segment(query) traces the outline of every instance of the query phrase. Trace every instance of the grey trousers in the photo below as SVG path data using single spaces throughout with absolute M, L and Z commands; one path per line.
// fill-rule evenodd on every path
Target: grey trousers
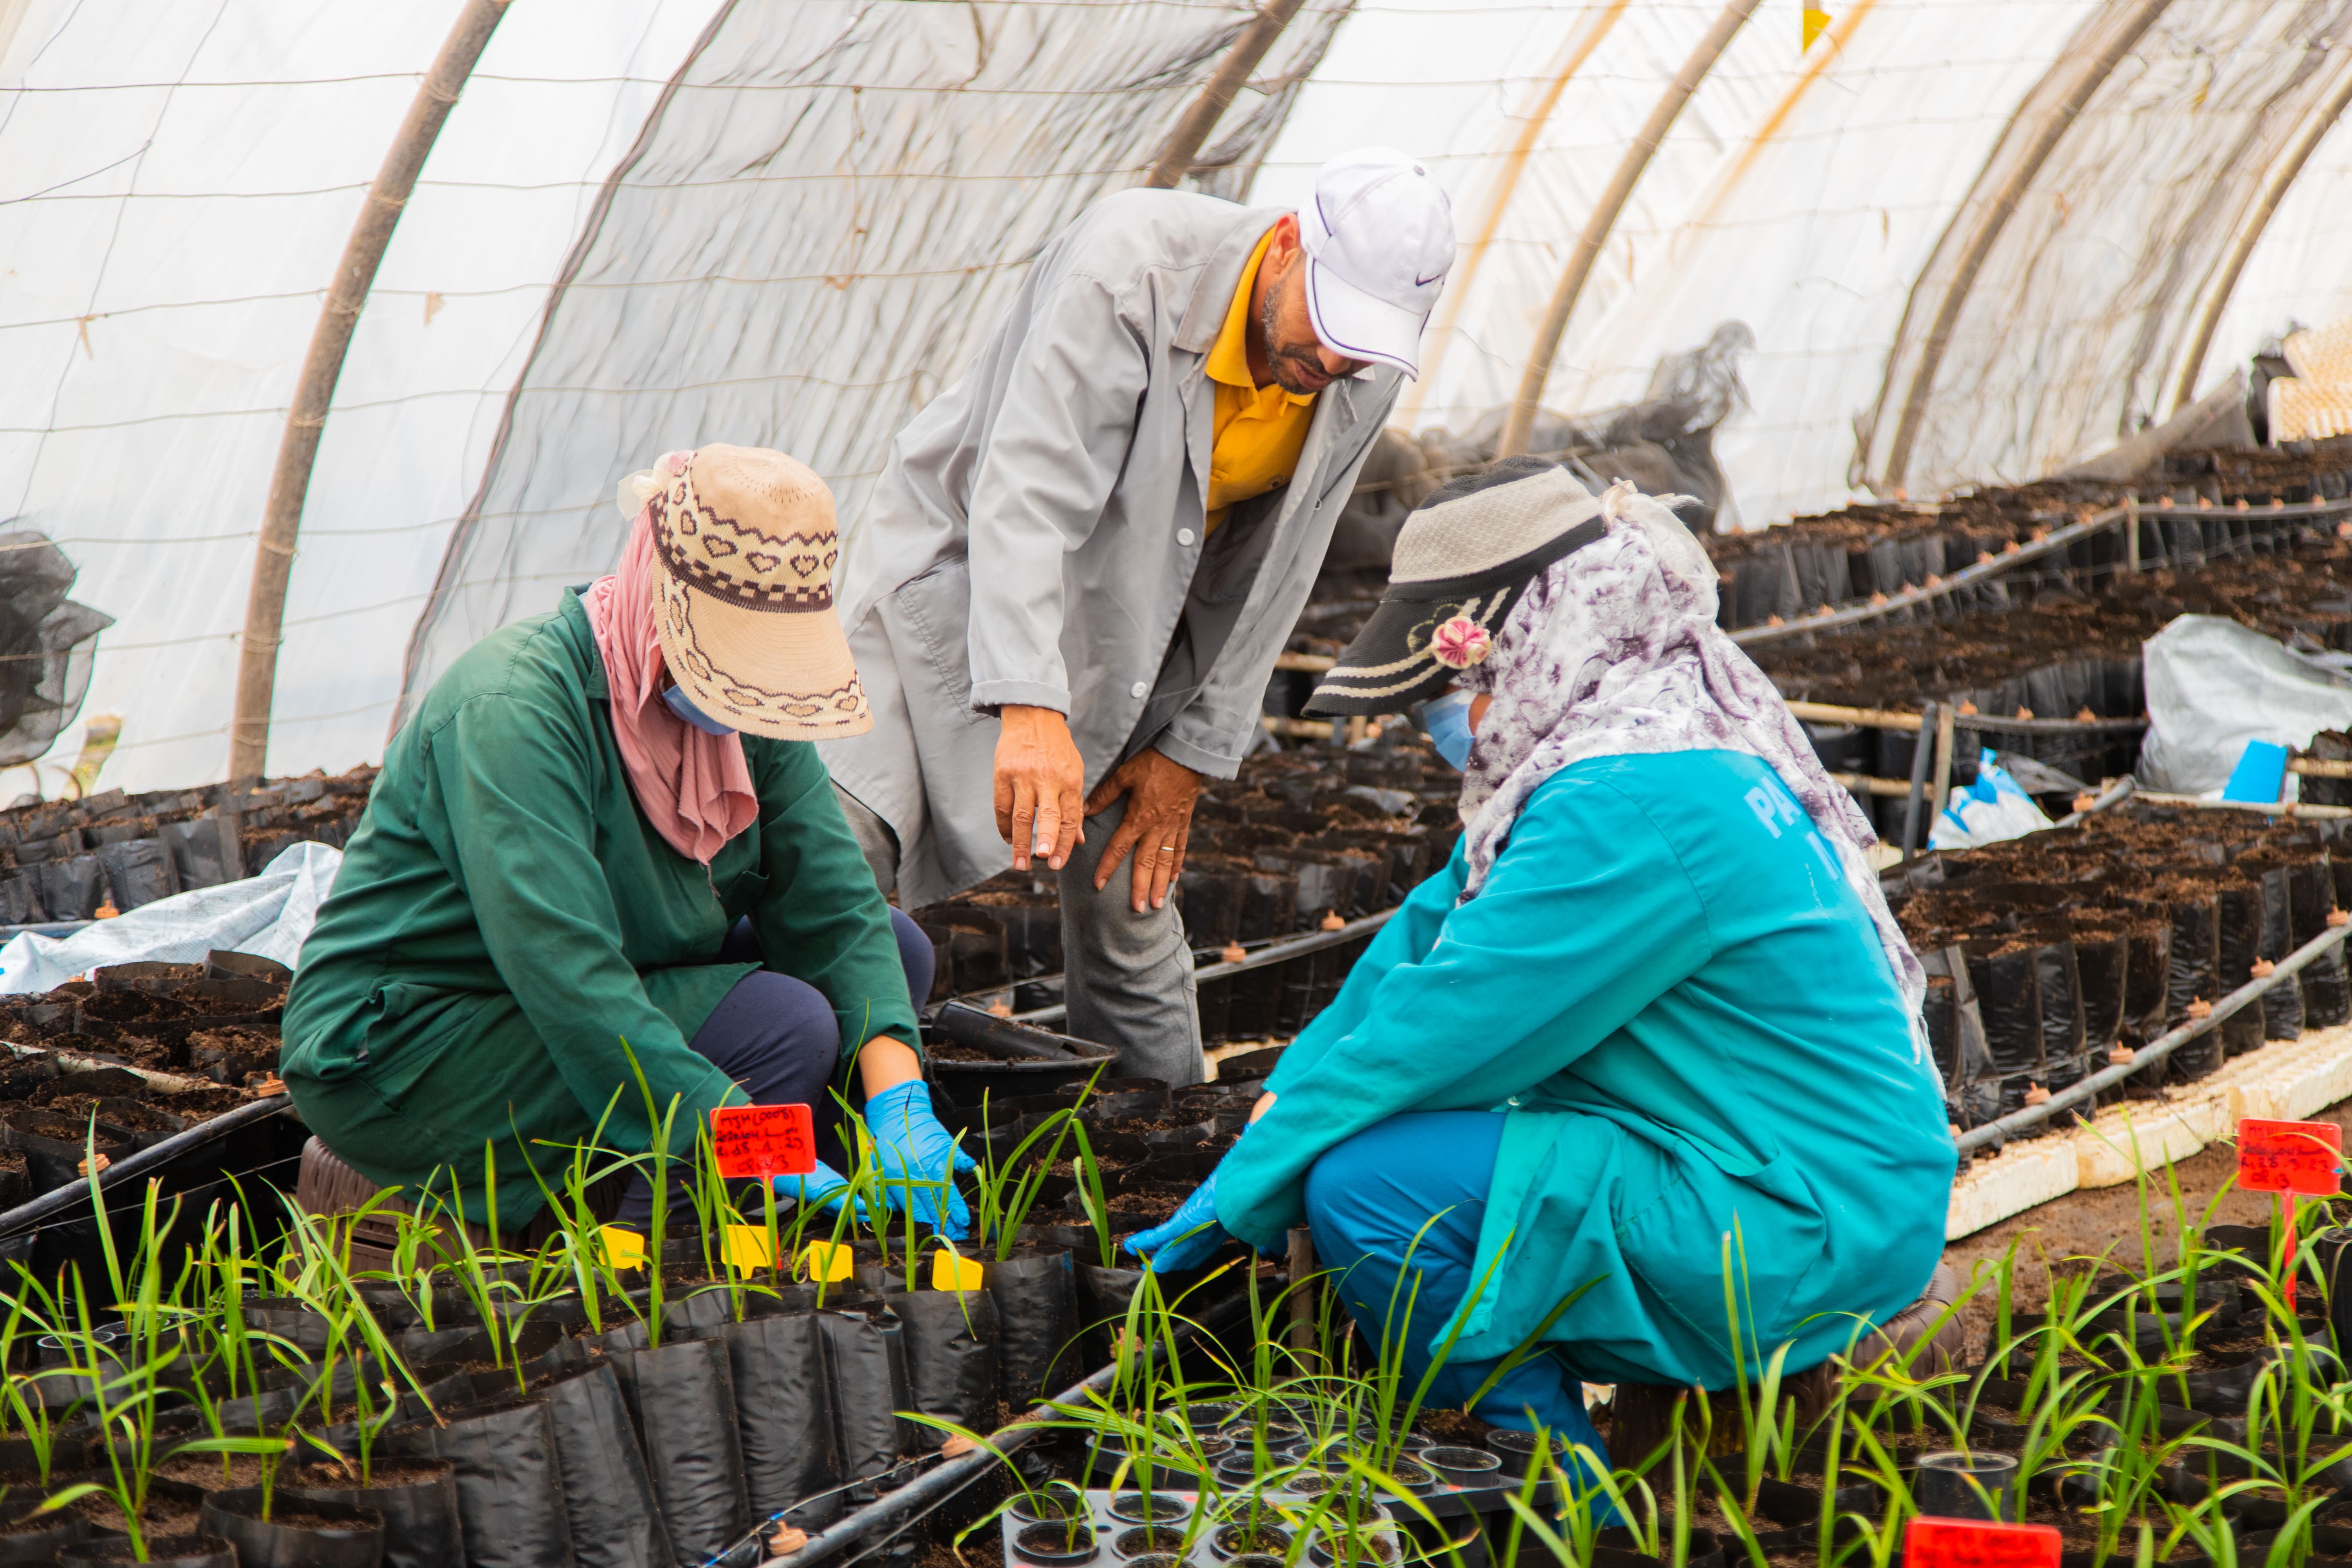
M 1119 1048 L 1118 1075 L 1160 1079 L 1178 1088 L 1205 1078 L 1192 955 L 1176 900 L 1138 915 L 1130 906 L 1132 854 L 1099 892 L 1094 886 L 1095 871 L 1128 804 L 1122 800 L 1085 823 L 1085 840 L 1058 875 L 1066 970 L 1066 1034 Z M 888 825 L 836 784 L 835 789 L 848 824 L 886 895 L 896 887 L 899 847 Z

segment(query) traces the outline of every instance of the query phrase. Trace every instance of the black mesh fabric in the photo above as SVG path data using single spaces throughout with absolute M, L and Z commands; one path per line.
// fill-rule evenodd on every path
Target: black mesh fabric
M 98 634 L 113 624 L 113 617 L 68 598 L 79 569 L 46 535 L 30 531 L 0 532 L 0 767 L 16 766 L 41 757 L 78 713 L 87 693 Z

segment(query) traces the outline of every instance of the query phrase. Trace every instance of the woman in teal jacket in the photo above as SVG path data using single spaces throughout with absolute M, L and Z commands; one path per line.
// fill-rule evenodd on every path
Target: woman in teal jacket
M 1478 692 L 1462 807 L 1466 830 L 1448 868 L 1416 889 L 1280 1063 L 1246 1134 L 1177 1217 L 1131 1244 L 1160 1269 L 1197 1265 L 1227 1233 L 1265 1249 L 1304 1222 L 1366 1336 L 1402 1342 L 1416 1375 L 1454 1339 L 1432 1397 L 1504 1426 L 1545 1428 L 1603 1453 L 1583 1410 L 1579 1382 L 1723 1389 L 1788 1345 L 1787 1370 L 1811 1368 L 1905 1312 L 1937 1271 L 1955 1152 L 1916 1015 L 1924 983 L 1866 865 L 1870 831 L 1844 792 L 1829 782 L 1770 683 L 1717 628 L 1713 569 L 1669 511 L 1621 485 L 1598 503 L 1559 468 L 1520 459 L 1439 493 L 1406 523 L 1384 603 L 1316 698 L 1324 712 L 1389 711 L 1455 679 Z M 1497 1379 L 1497 1365 L 1525 1343 L 1536 1352 Z

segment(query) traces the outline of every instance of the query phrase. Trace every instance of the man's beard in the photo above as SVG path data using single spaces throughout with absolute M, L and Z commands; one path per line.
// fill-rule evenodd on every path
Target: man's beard
M 1262 334 L 1266 345 L 1270 373 L 1276 384 L 1294 395 L 1313 395 L 1328 378 L 1319 358 L 1319 343 L 1305 348 L 1281 348 L 1277 324 L 1280 287 L 1268 288 L 1261 317 Z

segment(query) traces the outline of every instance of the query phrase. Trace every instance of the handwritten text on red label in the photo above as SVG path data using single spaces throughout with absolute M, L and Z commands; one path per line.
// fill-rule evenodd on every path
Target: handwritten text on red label
M 724 1107 L 711 1111 L 712 1132 L 720 1174 L 727 1179 L 759 1178 L 807 1173 L 814 1169 L 815 1160 L 812 1114 L 806 1104 Z
M 2247 1191 L 2292 1193 L 2305 1195 L 2336 1195 L 2340 1188 L 2342 1128 L 2333 1122 L 2309 1122 L 2246 1119 L 2240 1121 L 2238 1142 L 2240 1186 Z
M 1904 1559 L 1906 1568 L 2057 1568 L 2061 1553 L 2061 1534 L 2053 1527 L 1915 1516 L 1907 1524 Z

